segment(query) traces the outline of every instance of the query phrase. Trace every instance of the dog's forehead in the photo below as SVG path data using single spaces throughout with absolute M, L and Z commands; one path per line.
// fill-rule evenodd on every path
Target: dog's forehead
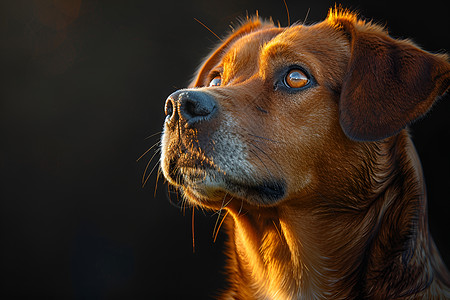
M 267 43 L 262 50 L 261 55 L 271 57 L 285 55 L 284 52 L 297 53 L 306 53 L 318 57 L 319 59 L 332 58 L 336 58 L 338 54 L 349 52 L 349 41 L 343 37 L 343 35 L 325 23 L 321 23 L 311 26 L 297 25 L 286 28 L 279 34 Z
M 214 71 L 222 75 L 222 82 L 238 82 L 251 77 L 257 73 L 264 79 L 266 74 L 281 64 L 294 64 L 301 62 L 316 64 L 311 67 L 316 70 L 318 75 L 322 74 L 329 81 L 333 81 L 330 85 L 338 85 L 344 69 L 350 55 L 348 39 L 330 23 L 325 21 L 312 26 L 294 25 L 284 28 L 276 27 L 272 24 L 255 24 L 249 30 L 245 24 L 233 34 L 218 47 L 204 63 L 198 71 L 196 77 L 190 86 L 203 86 L 208 83 L 208 75 Z
M 285 28 L 281 28 L 275 27 L 254 32 L 248 34 L 243 36 L 234 42 L 227 50 L 222 59 L 222 64 L 226 79 L 240 74 L 247 73 L 243 77 L 252 76 L 252 73 L 259 72 L 262 78 L 266 78 L 265 73 L 272 71 L 281 64 L 299 64 L 308 66 L 315 70 L 317 76 L 327 77 L 328 81 L 333 81 L 341 77 L 350 55 L 349 48 L 349 41 L 333 27 L 324 22 L 311 26 L 299 25 L 295 25 Z M 338 83 L 334 82 L 333 85 Z
M 231 45 L 230 50 L 237 49 L 248 49 L 254 52 L 268 42 L 281 33 L 285 29 L 274 27 L 270 28 L 267 28 L 252 32 L 248 33 L 237 40 Z
M 242 71 L 250 68 L 254 68 L 259 58 L 260 52 L 266 44 L 279 34 L 283 29 L 274 27 L 249 33 L 236 40 L 227 50 L 222 59 L 223 68 L 226 72 L 232 69 L 238 69 Z

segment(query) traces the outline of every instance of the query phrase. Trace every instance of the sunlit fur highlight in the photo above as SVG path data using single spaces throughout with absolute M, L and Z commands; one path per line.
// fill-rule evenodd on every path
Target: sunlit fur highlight
M 220 113 L 211 120 L 189 128 L 180 121 L 177 125 L 166 123 L 162 143 L 162 170 L 169 182 L 180 189 L 187 201 L 203 208 L 227 212 L 224 221 L 229 237 L 227 245 L 229 286 L 220 296 L 224 299 L 450 299 L 450 276 L 428 231 L 425 186 L 420 162 L 409 135 L 407 125 L 426 113 L 438 97 L 448 89 L 450 81 L 450 66 L 445 55 L 435 55 L 422 50 L 411 42 L 391 39 L 383 27 L 360 19 L 356 14 L 341 8 L 330 9 L 326 21 L 310 26 L 295 24 L 286 28 L 279 28 L 255 18 L 251 18 L 221 43 L 203 63 L 191 85 L 192 89 L 212 96 L 220 107 Z M 316 82 L 312 87 L 298 92 L 285 91 L 279 84 L 279 73 L 292 65 L 308 69 Z M 261 187 L 267 179 L 283 182 L 285 189 L 282 198 L 268 200 L 247 191 L 245 185 Z M 389 74 L 396 74 L 402 79 L 389 89 L 373 89 L 390 81 Z M 208 87 L 212 76 L 222 75 L 222 86 Z M 385 106 L 394 103 L 384 95 L 395 97 L 395 107 L 386 112 Z M 361 67 L 373 66 L 372 72 L 359 73 Z M 193 180 L 193 167 L 204 180 Z M 409 101 L 408 93 L 422 97 Z M 389 62 L 398 69 L 391 72 Z M 418 66 L 413 72 L 409 66 Z

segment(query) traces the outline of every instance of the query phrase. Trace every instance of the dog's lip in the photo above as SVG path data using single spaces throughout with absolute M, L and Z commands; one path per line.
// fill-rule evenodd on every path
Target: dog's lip
M 260 183 L 250 184 L 246 183 L 242 183 L 231 181 L 228 185 L 232 191 L 236 192 L 238 196 L 242 196 L 247 199 L 251 199 L 251 200 L 263 205 L 270 205 L 284 197 L 286 193 L 286 185 L 283 180 L 269 179 L 271 180 L 264 180 Z
M 233 196 L 261 205 L 270 205 L 284 197 L 286 193 L 286 183 L 280 179 L 268 179 L 257 182 L 250 182 L 230 176 L 225 173 L 209 168 L 201 168 L 185 167 L 179 169 L 183 182 L 183 189 L 192 191 L 190 194 L 194 194 L 201 200 L 211 201 L 215 199 L 222 200 L 222 194 L 227 194 Z
M 178 170 L 180 176 L 178 177 L 182 178 L 184 185 L 189 187 L 193 189 L 201 189 L 207 187 L 212 188 L 216 187 L 217 188 L 224 182 L 223 178 L 224 174 L 213 168 L 207 167 L 180 167 Z

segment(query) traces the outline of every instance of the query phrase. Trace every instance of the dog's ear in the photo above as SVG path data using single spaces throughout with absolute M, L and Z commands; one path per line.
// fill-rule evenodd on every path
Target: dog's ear
M 436 98 L 444 94 L 450 85 L 450 65 L 447 60 L 447 56 L 432 54 L 422 50 L 409 41 L 397 40 L 390 37 L 381 27 L 357 21 L 353 18 L 342 18 L 339 28 L 344 31 L 350 40 L 351 54 L 341 91 L 339 107 L 340 113 L 340 124 L 347 136 L 355 140 L 364 141 L 372 141 L 384 139 L 397 133 L 406 126 L 422 116 L 430 109 Z

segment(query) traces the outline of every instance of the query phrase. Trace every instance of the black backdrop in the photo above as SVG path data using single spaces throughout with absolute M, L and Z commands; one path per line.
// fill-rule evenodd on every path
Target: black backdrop
M 141 177 L 153 151 L 136 163 L 137 158 L 158 140 L 164 118 L 163 102 L 171 92 L 186 85 L 201 60 L 219 40 L 193 19 L 198 19 L 222 36 L 229 31 L 229 24 L 258 10 L 260 15 L 288 24 L 283 0 L 264 1 L 153 1 L 33 0 L 1 1 L 0 14 L 1 87 L 0 128 L 0 223 L 0 298 L 10 299 L 27 297 L 53 299 L 181 299 L 191 295 L 197 299 L 208 298 L 223 286 L 223 244 L 226 237 L 220 232 L 217 243 L 213 243 L 212 233 L 217 216 L 197 211 L 195 218 L 196 248 L 193 254 L 191 231 L 191 210 L 183 211 L 169 204 L 166 186 L 159 182 L 155 197 L 156 174 L 150 177 L 145 187 L 141 188 Z M 450 101 L 448 96 L 439 102 L 428 116 L 413 126 L 413 137 L 423 164 L 428 189 L 431 231 L 448 265 L 450 261 L 449 218 L 450 209 L 448 189 L 450 182 L 449 134 L 448 117 Z M 430 0 L 425 2 L 409 1 L 402 4 L 392 1 L 344 1 L 343 5 L 357 10 L 364 16 L 386 24 L 393 36 L 411 38 L 431 52 L 450 51 L 448 7 L 446 1 Z M 321 21 L 335 1 L 288 1 L 291 20 L 303 20 L 310 8 L 307 23 Z

